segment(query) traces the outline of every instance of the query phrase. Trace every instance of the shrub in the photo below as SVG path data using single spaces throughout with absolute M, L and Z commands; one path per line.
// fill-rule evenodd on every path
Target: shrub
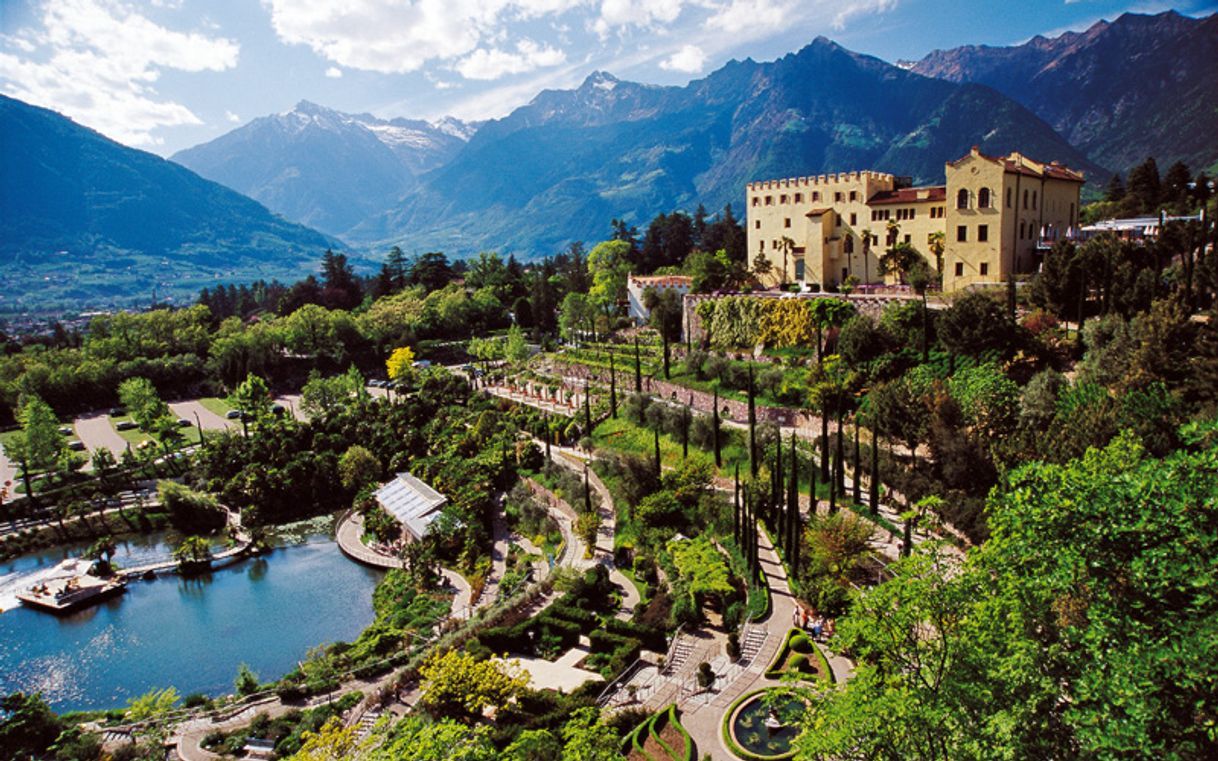
M 814 647 L 813 644 L 807 635 L 801 632 L 794 635 L 790 638 L 789 645 L 791 650 L 796 653 L 807 654 L 813 652 Z

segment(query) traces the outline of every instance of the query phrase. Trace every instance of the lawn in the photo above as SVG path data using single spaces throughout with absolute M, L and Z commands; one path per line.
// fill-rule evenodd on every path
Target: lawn
M 205 397 L 198 400 L 201 405 L 206 409 L 223 418 L 230 411 L 235 408 L 225 400 L 215 397 Z

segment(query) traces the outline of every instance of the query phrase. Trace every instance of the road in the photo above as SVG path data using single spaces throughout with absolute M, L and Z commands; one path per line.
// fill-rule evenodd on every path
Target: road
M 90 454 L 100 449 L 109 449 L 116 459 L 120 458 L 129 446 L 128 442 L 119 435 L 106 413 L 102 412 L 77 418 L 74 422 L 74 428 L 79 439 L 83 442 Z
M 204 431 L 223 431 L 231 429 L 238 429 L 240 425 L 239 421 L 231 421 L 206 408 L 202 403 L 196 400 L 188 400 L 169 403 L 170 409 L 175 416 L 201 425 Z

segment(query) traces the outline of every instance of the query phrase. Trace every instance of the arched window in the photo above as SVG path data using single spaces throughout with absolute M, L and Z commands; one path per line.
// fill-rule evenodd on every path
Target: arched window
M 957 209 L 967 209 L 969 206 L 969 194 L 967 189 L 963 188 L 958 191 L 957 198 Z
M 978 192 L 978 208 L 986 209 L 990 207 L 990 189 L 982 187 Z

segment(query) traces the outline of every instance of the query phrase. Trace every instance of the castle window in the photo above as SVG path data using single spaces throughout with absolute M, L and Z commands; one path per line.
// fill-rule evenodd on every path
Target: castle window
M 984 276 L 988 276 L 988 263 L 984 262 L 980 264 L 980 275 Z
M 850 202 L 857 202 L 859 193 L 856 191 L 850 191 L 849 198 Z
M 957 261 L 955 264 L 955 268 L 954 272 L 956 277 L 962 277 L 964 274 L 964 267 L 963 262 Z
M 916 208 L 911 208 L 909 211 L 909 219 L 912 220 L 916 218 Z
M 765 249 L 765 241 L 760 239 L 759 244 L 759 251 L 764 251 Z
M 855 213 L 851 213 L 850 216 L 850 225 L 854 227 L 857 223 L 857 214 Z
M 820 195 L 819 191 L 814 191 L 812 194 L 812 201 L 815 202 L 819 202 L 820 200 Z
M 1032 208 L 1034 211 L 1037 207 L 1037 193 L 1034 189 L 1031 196 L 1032 204 Z
M 755 229 L 760 229 L 761 227 L 761 222 L 758 218 L 758 220 L 755 220 Z
M 978 208 L 990 208 L 990 189 L 982 187 L 978 192 Z
M 905 234 L 904 237 L 904 242 L 908 244 L 912 243 L 912 238 L 911 234 Z
M 760 197 L 753 197 L 752 200 L 752 205 L 755 207 L 760 205 L 760 201 L 761 201 Z
M 1006 208 L 1012 208 L 1012 188 L 1006 188 Z
M 784 228 L 790 228 L 791 226 L 791 219 L 789 218 L 784 218 Z
M 967 226 L 963 225 L 959 225 L 957 228 L 957 242 L 967 242 Z
M 843 195 L 842 192 L 834 192 L 834 199 L 835 203 L 841 203 L 843 199 Z
M 795 280 L 802 281 L 805 277 L 805 263 L 803 259 L 797 259 L 795 262 Z
M 981 225 L 978 227 L 978 231 L 977 240 L 980 242 L 984 242 L 988 241 L 988 225 Z
M 1019 239 L 1022 240 L 1025 238 L 1025 222 L 1021 220 L 1019 231 Z
M 771 196 L 766 196 L 765 199 L 765 204 L 766 206 L 773 205 L 773 197 Z
M 969 194 L 967 189 L 963 188 L 958 191 L 956 204 L 958 209 L 965 209 L 969 208 Z
M 1022 203 L 1025 210 L 1029 208 L 1029 190 L 1024 188 Z
M 780 204 L 784 204 L 788 203 L 788 197 L 785 193 L 780 196 Z
M 797 203 L 802 203 L 803 201 L 803 194 L 801 193 L 796 193 L 794 196 L 794 202 Z

